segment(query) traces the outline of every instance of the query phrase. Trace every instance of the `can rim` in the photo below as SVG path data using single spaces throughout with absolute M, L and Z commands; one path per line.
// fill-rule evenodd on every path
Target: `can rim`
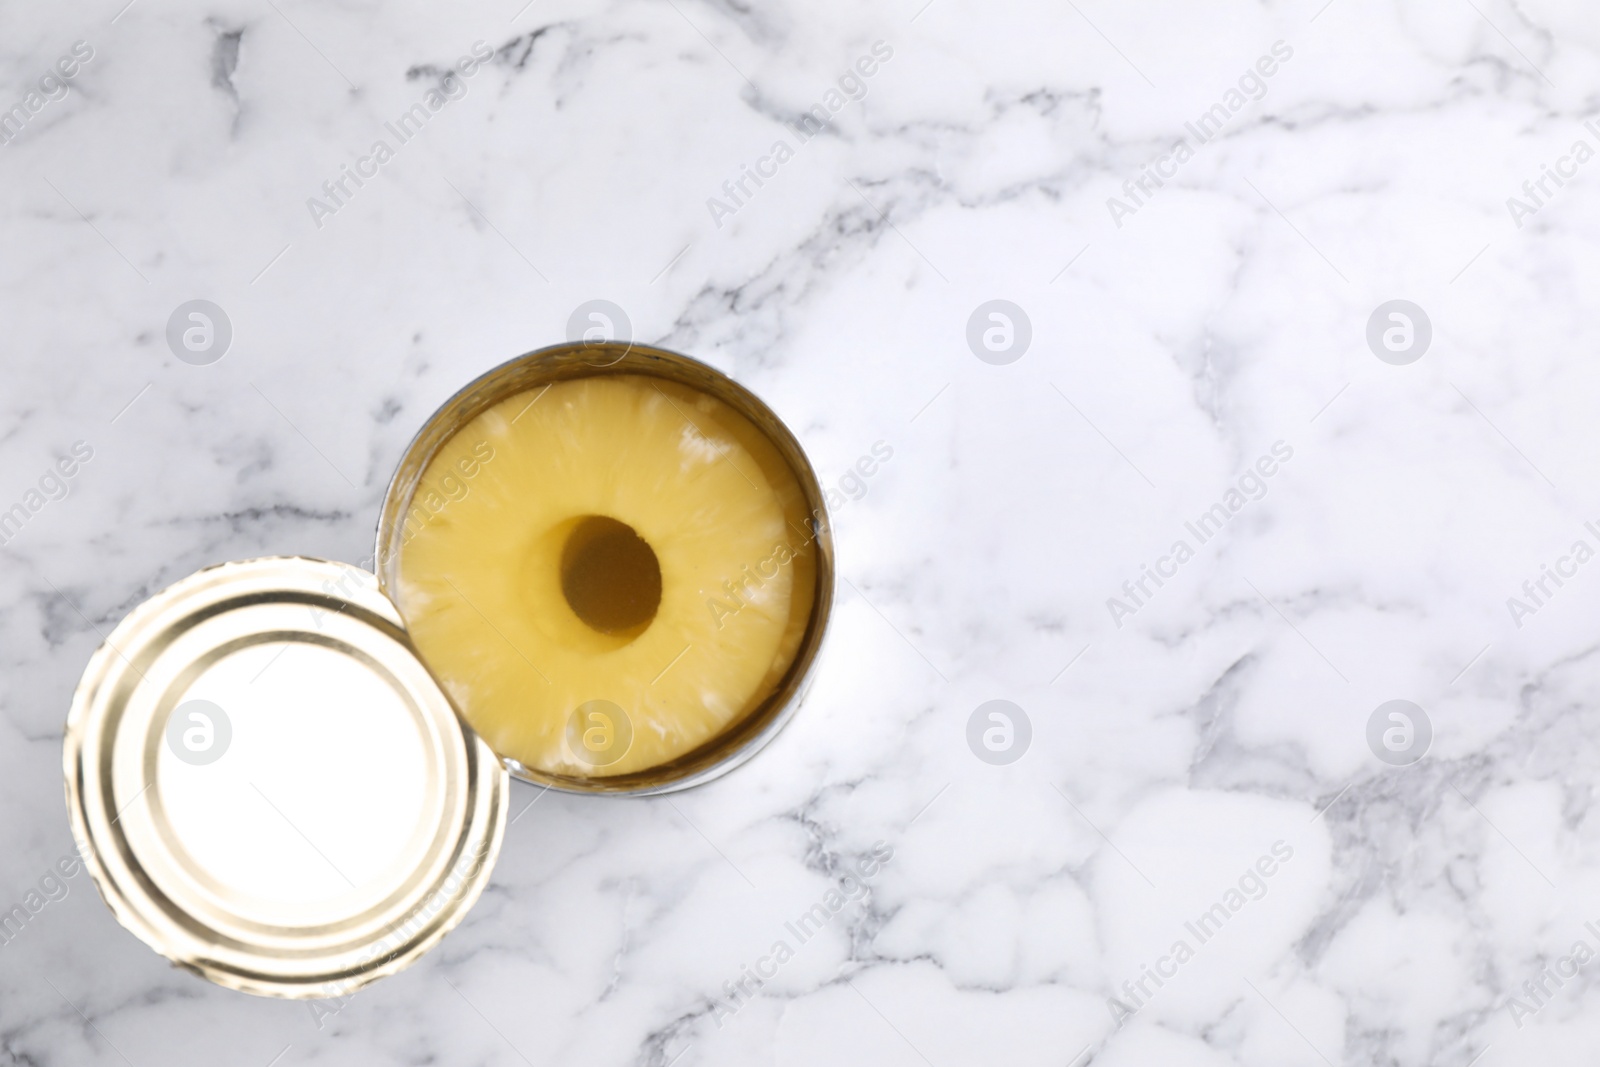
M 836 580 L 834 547 L 825 493 L 805 451 L 784 422 L 757 395 L 718 369 L 684 354 L 634 342 L 583 341 L 544 346 L 502 362 L 461 387 L 431 413 L 407 445 L 383 496 L 372 562 L 382 591 L 393 600 L 403 522 L 420 478 L 439 448 L 466 422 L 499 401 L 540 384 L 590 377 L 626 374 L 656 377 L 695 388 L 727 403 L 769 439 L 789 466 L 805 499 L 817 560 L 812 614 L 788 670 L 765 700 L 734 724 L 687 753 L 654 767 L 622 775 L 585 777 L 549 773 L 500 756 L 511 776 L 548 789 L 583 795 L 655 795 L 693 788 L 733 771 L 770 743 L 794 716 L 810 686 L 831 619 Z
M 210 566 L 180 579 L 130 610 L 92 656 L 75 692 L 62 740 L 65 796 L 77 850 L 102 898 L 123 927 L 179 967 L 230 989 L 289 999 L 335 998 L 410 966 L 462 921 L 488 882 L 502 845 L 510 790 L 502 763 L 462 719 L 416 655 L 394 605 L 382 594 L 373 574 L 347 564 L 303 556 L 261 557 Z M 128 748 L 147 735 L 162 696 L 134 696 L 174 634 L 216 623 L 232 611 L 273 610 L 290 604 L 342 614 L 341 625 L 360 635 L 365 626 L 392 644 L 383 653 L 401 662 L 408 653 L 416 670 L 405 682 L 429 728 L 439 729 L 451 777 L 448 787 L 454 801 L 439 809 L 439 829 L 403 899 L 396 890 L 342 931 L 336 926 L 264 926 L 244 913 L 196 906 L 198 898 L 152 872 L 183 870 L 171 854 L 150 843 L 171 829 L 139 803 L 148 793 L 160 792 L 157 760 Z M 121 819 L 137 806 L 155 831 L 132 829 Z M 136 759 L 142 767 L 135 779 L 144 783 L 125 803 L 127 771 Z M 329 579 L 358 579 L 329 592 Z

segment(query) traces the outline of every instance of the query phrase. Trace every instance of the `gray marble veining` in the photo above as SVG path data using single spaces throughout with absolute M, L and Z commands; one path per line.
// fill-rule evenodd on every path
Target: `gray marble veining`
M 1600 21 L 1577 0 L 1181 2 L 764 4 L 671 0 L 418 5 L 112 2 L 14 7 L 0 17 L 0 910 L 15 907 L 0 948 L 0 1061 L 22 1064 L 908 1064 L 1225 1065 L 1587 1063 L 1600 1025 L 1600 827 L 1591 780 L 1600 760 L 1600 506 L 1594 304 Z M 456 387 L 511 355 L 565 338 L 574 309 L 599 298 L 622 307 L 632 336 L 707 359 L 758 392 L 794 428 L 834 493 L 842 594 L 823 667 L 806 706 L 778 742 L 726 780 L 668 800 L 585 800 L 519 788 L 494 881 L 464 925 L 416 967 L 341 1002 L 309 1006 L 234 995 L 173 969 L 120 928 L 73 861 L 60 780 L 60 730 L 76 678 L 103 634 L 144 597 L 206 563 L 279 552 L 367 560 L 383 487 L 412 431 Z M 193 299 L 220 307 L 231 337 L 182 343 Z

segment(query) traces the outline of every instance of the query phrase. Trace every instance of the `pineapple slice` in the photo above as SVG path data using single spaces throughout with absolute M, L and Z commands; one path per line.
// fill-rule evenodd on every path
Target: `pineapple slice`
M 791 470 L 760 430 L 722 402 L 666 380 L 615 374 L 560 382 L 509 397 L 468 422 L 432 457 L 413 498 L 429 505 L 413 509 L 400 554 L 397 602 L 418 650 L 474 728 L 501 755 L 544 772 L 589 777 L 635 772 L 665 763 L 712 739 L 761 702 L 785 674 L 805 633 L 814 597 L 815 559 L 803 494 Z

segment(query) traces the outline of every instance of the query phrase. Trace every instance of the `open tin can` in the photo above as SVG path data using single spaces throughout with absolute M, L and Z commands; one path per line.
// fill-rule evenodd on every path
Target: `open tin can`
M 76 841 L 103 898 L 123 925 L 172 962 L 224 986 L 266 996 L 337 998 L 417 960 L 463 918 L 488 882 L 505 831 L 510 775 L 565 792 L 647 795 L 684 789 L 722 775 L 751 757 L 792 718 L 815 666 L 832 605 L 834 561 L 823 492 L 796 439 L 758 398 L 714 369 L 686 357 L 646 346 L 591 342 L 555 346 L 514 359 L 471 382 L 430 417 L 406 450 L 385 495 L 378 525 L 374 573 L 352 565 L 297 557 L 250 560 L 207 568 L 165 589 L 131 611 L 93 656 L 74 695 L 63 752 L 67 801 Z M 496 751 L 471 727 L 412 637 L 402 605 L 400 567 L 419 486 L 432 459 L 474 418 L 509 396 L 606 374 L 640 376 L 712 398 L 750 424 L 786 468 L 804 501 L 808 570 L 809 607 L 789 658 L 754 702 L 717 734 L 670 760 L 629 773 L 585 775 L 540 770 Z
M 835 578 L 833 549 L 823 491 L 797 440 L 763 401 L 731 379 L 698 361 L 662 349 L 616 342 L 576 342 L 532 352 L 493 369 L 458 392 L 428 419 L 404 454 L 383 502 L 377 534 L 375 569 L 382 589 L 405 611 L 405 601 L 399 590 L 399 568 L 410 520 L 427 512 L 416 500 L 423 473 L 440 449 L 481 413 L 520 393 L 536 398 L 539 390 L 552 384 L 609 375 L 639 376 L 674 383 L 715 399 L 751 425 L 772 445 L 789 471 L 804 500 L 803 529 L 790 529 L 788 537 L 807 542 L 814 558 L 809 616 L 787 669 L 759 704 L 705 743 L 666 763 L 633 773 L 603 776 L 550 773 L 507 758 L 511 774 L 533 783 L 575 793 L 659 794 L 687 788 L 710 780 L 737 767 L 770 741 L 796 711 L 813 670 L 830 615 Z

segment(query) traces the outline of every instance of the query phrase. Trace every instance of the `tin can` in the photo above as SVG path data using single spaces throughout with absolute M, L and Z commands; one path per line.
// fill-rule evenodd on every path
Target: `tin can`
M 374 556 L 376 573 L 384 592 L 398 603 L 399 567 L 406 526 L 421 479 L 438 450 L 479 414 L 512 396 L 560 382 L 605 375 L 629 375 L 659 378 L 712 397 L 749 422 L 779 452 L 805 500 L 807 535 L 815 547 L 816 568 L 810 618 L 788 670 L 767 697 L 716 736 L 676 759 L 644 770 L 612 776 L 559 775 L 506 758 L 509 773 L 532 783 L 572 793 L 649 795 L 672 792 L 710 781 L 742 764 L 773 739 L 798 709 L 812 676 L 831 612 L 835 579 L 834 552 L 823 490 L 799 443 L 783 423 L 757 396 L 714 368 L 677 353 L 638 344 L 587 341 L 552 346 L 512 359 L 468 384 L 428 418 L 403 455 L 382 503 Z
M 413 651 L 397 613 L 369 572 L 346 565 L 296 556 L 223 563 L 187 577 L 134 608 L 93 655 L 73 699 L 63 751 L 67 803 L 78 848 L 103 898 L 126 928 L 177 965 L 231 989 L 289 998 L 338 998 L 414 962 L 462 919 L 488 881 L 505 829 L 510 782 L 495 755 L 465 724 Z
M 767 406 L 726 376 L 688 357 L 648 347 L 603 342 L 560 345 L 516 358 L 473 381 L 430 417 L 406 450 L 382 502 L 373 570 L 298 556 L 221 563 L 183 579 L 131 610 L 92 657 L 76 690 L 63 737 L 66 800 L 78 849 L 103 898 L 124 927 L 175 964 L 228 988 L 282 998 L 340 998 L 417 960 L 461 920 L 487 884 L 505 832 L 510 775 L 572 793 L 654 794 L 681 790 L 727 773 L 768 744 L 794 714 L 812 675 L 830 616 L 835 572 L 824 494 L 799 444 Z M 430 459 L 461 427 L 497 401 L 542 385 L 608 373 L 651 376 L 716 399 L 750 424 L 788 468 L 804 501 L 815 560 L 811 607 L 796 652 L 760 702 L 692 752 L 637 773 L 588 778 L 547 773 L 504 758 L 471 729 L 413 642 L 395 597 L 405 518 Z

